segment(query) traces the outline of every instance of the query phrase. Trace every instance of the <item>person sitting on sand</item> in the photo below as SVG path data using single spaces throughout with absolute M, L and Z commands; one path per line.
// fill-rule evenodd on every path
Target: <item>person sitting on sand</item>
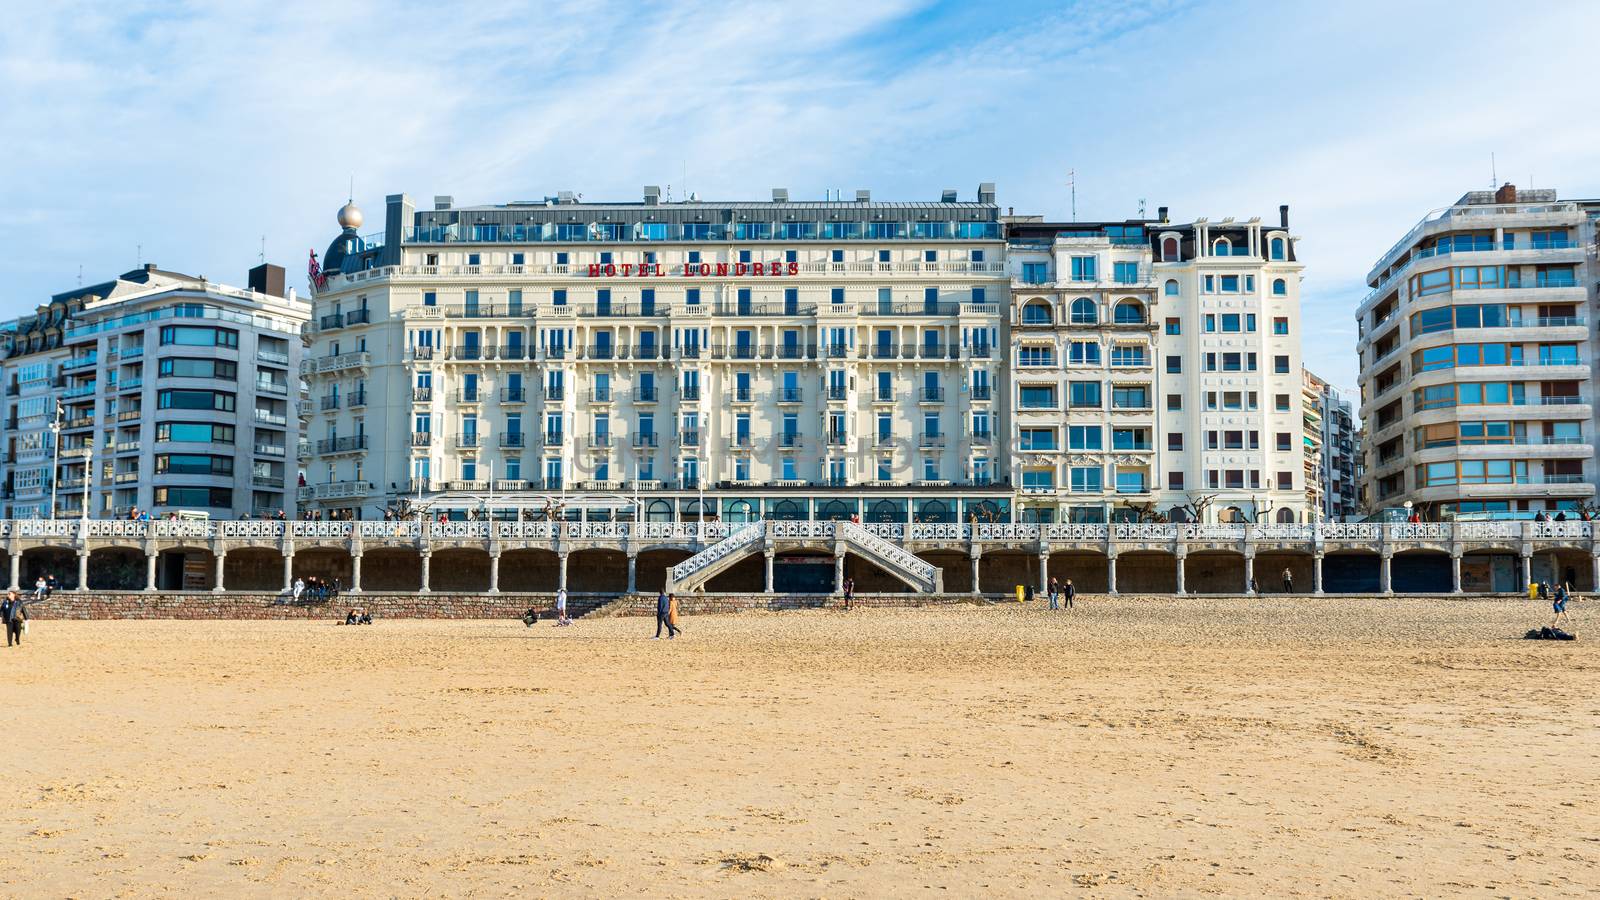
M 358 624 L 358 616 L 355 609 L 350 609 L 343 623 L 345 625 L 354 625 Z
M 358 620 L 358 624 L 363 625 L 373 625 L 373 619 L 370 613 L 371 612 L 363 611 Z

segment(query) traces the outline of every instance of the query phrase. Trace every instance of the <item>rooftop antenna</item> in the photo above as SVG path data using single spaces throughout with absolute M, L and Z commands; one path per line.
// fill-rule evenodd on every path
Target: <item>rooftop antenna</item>
M 1138 218 L 1143 220 L 1146 216 L 1146 198 L 1140 198 L 1138 202 Z
M 259 263 L 265 263 L 265 248 L 266 236 L 263 234 L 260 239 Z
M 142 267 L 142 243 L 136 245 L 136 267 Z
M 1076 211 L 1076 196 L 1075 169 L 1069 169 L 1068 182 L 1071 198 L 1071 220 L 1075 223 L 1077 218 Z
M 83 280 L 83 267 L 81 263 L 78 267 L 78 276 L 77 283 L 80 288 Z
M 1490 187 L 1492 191 L 1498 188 L 1498 182 L 1495 161 L 1495 154 L 1491 151 L 1491 183 Z

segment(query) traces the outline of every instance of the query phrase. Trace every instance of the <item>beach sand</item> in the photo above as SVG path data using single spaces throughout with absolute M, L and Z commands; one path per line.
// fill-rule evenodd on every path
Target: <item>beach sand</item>
M 383 621 L 364 629 L 305 622 L 35 622 L 24 649 L 3 654 L 5 777 L 0 783 L 0 896 L 289 895 L 875 896 L 946 895 L 1589 896 L 1600 882 L 1600 663 L 1593 644 L 1518 641 L 1549 609 L 1515 601 L 1089 598 L 1070 613 L 1029 605 L 691 617 L 679 641 L 650 641 L 650 619 L 591 619 L 568 628 L 495 621 Z

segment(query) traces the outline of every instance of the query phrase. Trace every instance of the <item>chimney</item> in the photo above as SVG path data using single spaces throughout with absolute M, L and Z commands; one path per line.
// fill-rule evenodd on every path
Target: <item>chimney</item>
M 653 185 L 646 185 L 643 189 L 644 204 L 647 206 L 654 206 L 659 205 L 661 193 L 660 187 Z
M 282 298 L 286 296 L 286 284 L 285 271 L 283 267 L 268 263 L 263 263 L 249 270 L 247 278 L 248 289 L 253 292 Z
M 978 191 L 978 202 L 981 204 L 995 204 L 996 200 L 996 190 L 995 183 L 989 182 L 985 182 L 979 184 Z
M 1498 204 L 1517 203 L 1517 190 L 1514 184 L 1508 182 L 1504 184 L 1496 191 L 1494 200 Z
M 1163 224 L 1165 224 L 1169 221 L 1168 217 L 1169 207 L 1165 206 L 1160 206 L 1158 209 L 1158 221 Z

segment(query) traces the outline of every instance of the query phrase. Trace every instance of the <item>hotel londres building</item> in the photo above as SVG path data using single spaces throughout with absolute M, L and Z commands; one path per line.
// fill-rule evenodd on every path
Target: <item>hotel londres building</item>
M 1419 508 L 1430 518 L 1532 518 L 1541 513 L 1571 516 L 1595 496 L 1594 339 L 1589 319 L 1600 274 L 1595 262 L 1597 201 L 1559 200 L 1554 189 L 1521 190 L 1507 183 L 1494 191 L 1470 191 L 1453 204 L 1426 216 L 1379 259 L 1367 277 L 1371 291 L 1357 310 L 1361 364 L 1361 414 L 1366 430 L 1363 496 L 1369 510 Z
M 1303 469 L 1298 264 L 1284 209 L 1279 222 L 1138 220 L 1066 224 L 1003 214 L 987 182 L 968 200 L 949 190 L 930 202 L 882 202 L 859 190 L 853 200 L 793 201 L 783 189 L 758 202 L 671 201 L 651 186 L 632 202 L 595 202 L 567 193 L 535 201 L 459 207 L 448 196 L 419 211 L 405 194 L 388 196 L 381 229 L 362 234 L 363 213 L 350 204 L 312 282 L 314 306 L 306 361 L 301 506 L 325 517 L 372 517 L 419 500 L 434 514 L 668 520 L 849 519 L 871 522 L 1126 521 L 1158 515 L 1179 519 L 1311 522 Z

